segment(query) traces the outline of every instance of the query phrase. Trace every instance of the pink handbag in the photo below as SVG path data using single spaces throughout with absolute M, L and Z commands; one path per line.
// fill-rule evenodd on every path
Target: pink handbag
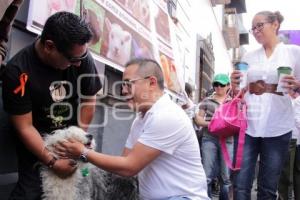
M 245 136 L 247 126 L 246 109 L 246 104 L 244 100 L 243 101 L 244 92 L 240 92 L 238 95 L 231 100 L 219 106 L 215 112 L 207 129 L 214 135 L 218 136 L 220 143 L 224 159 L 226 164 L 230 169 L 235 170 L 239 170 L 241 166 Z M 238 135 L 238 144 L 236 154 L 235 163 L 234 167 L 230 157 L 226 145 L 226 138 L 234 135 Z

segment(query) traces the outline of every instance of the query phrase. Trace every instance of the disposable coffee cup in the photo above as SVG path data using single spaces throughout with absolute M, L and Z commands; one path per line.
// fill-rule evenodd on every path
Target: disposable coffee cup
M 247 85 L 247 72 L 249 67 L 247 63 L 245 62 L 238 62 L 234 65 L 235 67 L 235 69 L 240 71 L 241 72 L 243 76 L 240 79 L 239 88 L 241 89 L 246 87 Z
M 282 86 L 284 86 L 284 84 L 282 81 L 282 78 L 287 75 L 291 75 L 292 73 L 292 68 L 288 66 L 281 66 L 277 68 L 278 76 L 278 84 L 276 92 L 282 92 L 286 94 L 288 93 L 288 90 Z

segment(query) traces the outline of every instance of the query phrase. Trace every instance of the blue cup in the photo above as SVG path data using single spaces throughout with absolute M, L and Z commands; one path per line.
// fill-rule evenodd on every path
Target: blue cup
M 244 62 L 236 62 L 238 63 L 234 63 L 236 64 L 234 65 L 236 70 L 244 71 L 248 70 L 248 66 L 249 68 L 248 63 Z
M 243 75 L 243 76 L 240 80 L 239 88 L 242 89 L 246 87 L 247 85 L 247 71 L 249 66 L 248 63 L 244 62 L 237 62 L 236 64 L 235 62 L 235 66 L 234 64 L 236 70 L 239 70 Z

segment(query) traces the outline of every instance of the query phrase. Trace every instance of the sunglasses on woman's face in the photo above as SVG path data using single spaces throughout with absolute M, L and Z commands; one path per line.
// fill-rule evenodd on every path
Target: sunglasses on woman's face
M 226 86 L 227 85 L 220 84 L 222 83 L 215 82 L 214 84 L 213 82 L 213 87 L 222 87 L 222 88 Z

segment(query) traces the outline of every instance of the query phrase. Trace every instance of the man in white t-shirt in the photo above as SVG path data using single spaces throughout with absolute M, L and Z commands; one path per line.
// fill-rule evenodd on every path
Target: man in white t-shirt
M 60 148 L 62 156 L 71 155 L 78 158 L 79 156 L 84 157 L 90 162 L 99 167 L 108 171 L 124 176 L 133 176 L 138 174 L 140 198 L 144 200 L 148 200 L 152 199 L 159 200 L 177 200 L 181 199 L 204 200 L 209 199 L 207 195 L 206 177 L 201 162 L 200 152 L 195 132 L 189 118 L 181 108 L 173 102 L 167 94 L 164 94 L 164 85 L 163 74 L 160 66 L 156 61 L 149 59 L 135 59 L 126 64 L 126 68 L 123 74 L 122 93 L 126 97 L 129 107 L 138 113 L 138 114 L 132 125 L 126 144 L 124 151 L 122 156 L 112 156 L 103 154 L 87 149 L 81 144 L 74 141 L 63 144 Z

